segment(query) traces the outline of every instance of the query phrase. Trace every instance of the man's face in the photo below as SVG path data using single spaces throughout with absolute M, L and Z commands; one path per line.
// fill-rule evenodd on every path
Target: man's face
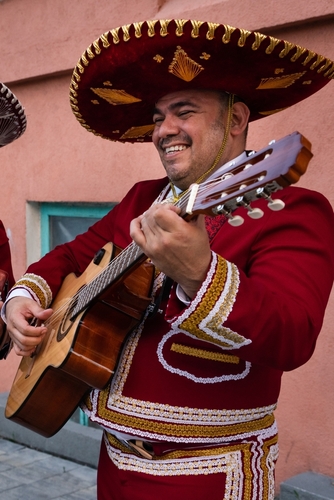
M 225 122 L 222 104 L 218 93 L 209 91 L 190 90 L 171 93 L 161 98 L 156 104 L 153 119 L 155 126 L 153 134 L 153 142 L 159 153 L 161 160 L 169 178 L 175 185 L 183 190 L 186 189 L 211 167 L 215 160 L 223 141 L 225 126 Z M 224 155 L 220 164 L 224 163 Z

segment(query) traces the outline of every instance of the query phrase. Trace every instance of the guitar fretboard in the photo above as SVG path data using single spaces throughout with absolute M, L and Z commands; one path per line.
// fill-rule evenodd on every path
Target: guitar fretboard
M 105 269 L 89 283 L 82 288 L 77 294 L 71 316 L 73 318 L 84 309 L 106 289 L 115 281 L 118 279 L 137 262 L 144 257 L 142 250 L 133 242 L 116 256 Z

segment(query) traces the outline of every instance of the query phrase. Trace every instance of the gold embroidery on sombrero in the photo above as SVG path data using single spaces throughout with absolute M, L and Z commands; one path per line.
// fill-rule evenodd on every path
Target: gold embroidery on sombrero
M 208 32 L 206 34 L 206 38 L 209 40 L 213 40 L 215 36 L 215 32 L 216 30 L 219 26 L 220 25 L 216 23 L 212 23 L 208 22 Z
M 269 89 L 273 89 L 286 88 L 292 85 L 306 73 L 307 72 L 301 72 L 299 73 L 292 74 L 290 75 L 286 75 L 278 77 L 273 77 L 265 78 L 261 79 L 261 82 L 256 89 L 259 90 Z
M 324 60 L 325 62 L 325 57 L 320 55 L 318 55 L 316 61 L 312 63 L 312 65 L 310 67 L 311 70 L 313 70 L 317 68 Z
M 286 41 L 284 41 L 284 50 L 283 48 L 279 55 L 280 58 L 284 58 L 295 46 L 294 44 Z
M 130 36 L 129 31 L 131 24 L 127 24 L 129 25 L 124 25 L 122 26 L 123 34 L 123 40 L 126 42 L 130 40 Z
M 331 61 L 327 60 L 326 60 L 325 64 L 318 69 L 317 72 L 317 73 L 321 73 L 325 71 L 327 71 L 325 70 L 331 66 L 333 66 L 333 63 Z
M 176 343 L 173 343 L 171 347 L 171 351 L 187 355 L 209 360 L 222 362 L 226 363 L 239 364 L 240 358 L 236 356 L 206 350 L 192 347 Z
M 191 37 L 194 38 L 198 38 L 199 36 L 199 30 L 202 24 L 205 24 L 201 21 L 192 20 L 191 22 L 192 26 Z
M 170 20 L 161 20 L 160 23 L 160 36 L 163 37 L 167 36 L 168 34 L 168 26 L 170 22 Z
M 333 62 L 331 69 L 327 71 L 324 75 L 325 76 L 329 78 L 329 79 L 333 79 L 334 77 L 334 64 Z
M 308 50 L 308 54 L 306 58 L 303 62 L 302 65 L 305 66 L 315 57 L 318 55 L 315 52 Z
M 51 304 L 52 298 L 52 293 L 50 288 L 47 282 L 40 276 L 36 275 L 32 273 L 27 273 L 20 279 L 16 282 L 14 288 L 18 287 L 26 289 L 31 292 L 38 301 L 42 308 L 46 308 Z
M 100 40 L 102 41 L 102 44 L 104 48 L 108 48 L 110 45 L 107 35 L 107 33 L 105 33 L 100 36 Z
M 149 125 L 136 127 L 132 127 L 125 132 L 120 138 L 121 139 L 125 139 L 142 137 L 152 135 L 154 128 L 154 124 Z
M 246 40 L 249 35 L 251 35 L 251 32 L 244 29 L 240 29 L 240 37 L 237 44 L 238 44 L 239 47 L 244 47 Z
M 280 40 L 270 36 L 269 39 L 270 42 L 268 46 L 265 51 L 265 53 L 269 55 L 273 52 L 275 48 L 280 42 Z
M 120 28 L 118 27 L 119 28 L 112 29 L 110 32 L 111 36 L 112 34 L 113 43 L 117 45 L 120 41 L 120 39 L 118 33 Z
M 189 57 L 183 49 L 179 46 L 177 46 L 177 50 L 175 51 L 173 60 L 169 67 L 169 72 L 175 76 L 187 82 L 192 81 L 204 68 Z
M 113 105 L 117 105 L 130 104 L 141 101 L 141 99 L 135 97 L 129 94 L 123 90 L 112 89 L 98 88 L 91 88 L 92 91 L 100 97 L 105 100 L 109 103 Z
M 287 108 L 281 108 L 279 109 L 272 110 L 266 111 L 261 111 L 258 113 L 264 116 L 269 116 L 278 112 L 282 111 Z
M 324 73 L 324 77 L 325 76 L 329 78 L 333 78 L 334 76 L 334 62 L 331 62 L 329 70 Z
M 258 50 L 262 42 L 267 38 L 266 35 L 263 34 L 258 32 L 254 32 L 255 41 L 253 42 L 252 46 L 252 50 Z
M 164 59 L 164 57 L 163 57 L 158 54 L 157 55 L 153 57 L 153 61 L 154 60 L 159 63 L 161 63 Z
M 144 22 L 137 22 L 133 24 L 135 31 L 135 37 L 139 39 L 140 37 L 141 39 L 142 34 L 141 30 L 143 23 Z
M 176 29 L 175 32 L 176 36 L 181 37 L 183 34 L 183 28 L 184 26 L 187 22 L 187 20 L 182 19 L 178 19 L 176 20 L 175 21 L 176 25 Z
M 296 62 L 298 58 L 302 56 L 302 55 L 308 50 L 298 45 L 295 46 L 296 50 L 295 54 L 291 57 L 290 61 L 292 62 Z
M 155 35 L 155 26 L 158 21 L 159 20 L 149 20 L 151 21 L 147 21 L 148 29 L 148 36 L 153 38 Z
M 225 44 L 227 44 L 230 42 L 231 38 L 231 36 L 236 29 L 236 28 L 233 27 L 229 25 L 224 25 L 224 28 L 225 32 L 222 38 L 222 42 Z

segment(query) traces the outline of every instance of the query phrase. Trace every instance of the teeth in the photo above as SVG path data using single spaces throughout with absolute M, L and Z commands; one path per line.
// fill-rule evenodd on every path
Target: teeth
M 175 146 L 167 147 L 165 150 L 166 153 L 168 153 L 176 151 L 180 151 L 186 149 L 186 146 L 182 145 L 177 145 Z

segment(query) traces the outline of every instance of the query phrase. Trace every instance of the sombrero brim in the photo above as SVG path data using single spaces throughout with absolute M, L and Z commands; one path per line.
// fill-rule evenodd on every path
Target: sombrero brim
M 235 94 L 249 106 L 251 121 L 276 113 L 306 98 L 320 89 L 334 77 L 334 62 L 300 46 L 259 33 L 223 25 L 197 21 L 173 20 L 167 21 L 155 20 L 123 26 L 105 33 L 84 52 L 74 70 L 70 87 L 71 108 L 79 121 L 89 132 L 114 141 L 129 142 L 151 141 L 152 127 L 152 112 L 156 101 L 162 96 L 172 92 L 193 88 L 224 91 Z
M 0 147 L 7 145 L 21 136 L 25 130 L 27 122 L 24 109 L 19 101 L 13 93 L 4 84 L 0 82 Z

